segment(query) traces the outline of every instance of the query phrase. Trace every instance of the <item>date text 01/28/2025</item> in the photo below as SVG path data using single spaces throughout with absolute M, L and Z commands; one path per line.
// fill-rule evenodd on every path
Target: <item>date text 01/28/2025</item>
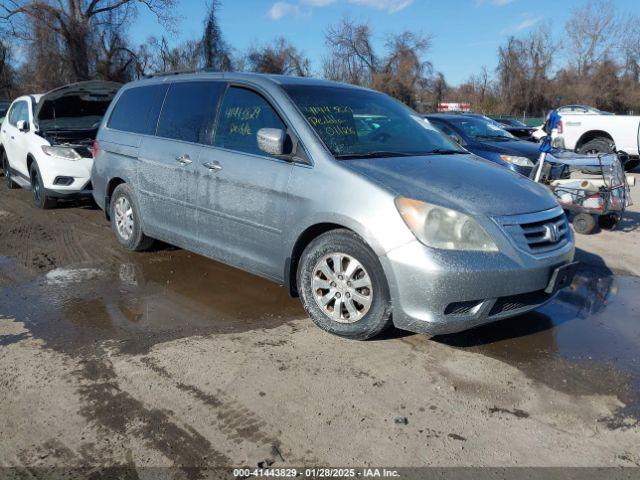
M 237 478 L 262 477 L 281 477 L 285 478 L 290 477 L 321 478 L 369 478 L 384 477 L 388 478 L 399 477 L 398 471 L 384 468 L 365 468 L 361 469 L 347 468 L 308 468 L 301 470 L 294 468 L 255 468 L 253 469 L 243 468 L 233 470 L 233 476 Z

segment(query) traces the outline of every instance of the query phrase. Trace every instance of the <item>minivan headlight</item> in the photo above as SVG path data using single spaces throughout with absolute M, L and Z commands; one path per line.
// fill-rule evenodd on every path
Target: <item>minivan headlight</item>
M 505 162 L 524 167 L 532 167 L 534 164 L 529 158 L 521 156 L 504 155 L 500 155 L 500 159 Z
M 53 146 L 42 146 L 42 151 L 47 155 L 68 160 L 75 161 L 79 160 L 83 158 L 75 149 L 71 147 Z
M 420 242 L 430 247 L 449 250 L 497 252 L 498 248 L 491 238 L 476 220 L 465 214 L 454 210 L 399 196 L 395 201 L 399 212 L 406 224 Z

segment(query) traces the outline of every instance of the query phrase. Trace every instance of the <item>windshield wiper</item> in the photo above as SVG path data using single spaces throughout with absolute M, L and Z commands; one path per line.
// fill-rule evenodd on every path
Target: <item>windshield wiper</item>
M 411 152 L 391 151 L 371 151 L 369 152 L 354 153 L 342 154 L 338 154 L 333 156 L 337 159 L 349 159 L 372 158 L 399 157 L 416 156 L 416 154 Z
M 508 141 L 514 140 L 514 138 L 500 135 L 476 135 L 475 139 L 476 138 L 481 139 L 498 140 L 497 141 L 501 140 Z
M 444 155 L 463 154 L 469 154 L 469 152 L 468 151 L 453 149 L 436 149 L 429 151 L 424 153 L 424 154 L 429 155 Z

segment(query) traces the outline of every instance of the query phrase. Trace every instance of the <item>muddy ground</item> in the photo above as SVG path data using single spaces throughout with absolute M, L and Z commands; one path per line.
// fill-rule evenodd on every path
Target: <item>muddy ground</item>
M 262 465 L 453 466 L 640 466 L 640 250 L 640 214 L 635 207 L 618 231 L 578 239 L 583 266 L 572 287 L 540 311 L 460 334 L 435 338 L 394 331 L 373 342 L 354 342 L 328 335 L 316 328 L 284 288 L 182 250 L 164 246 L 151 253 L 128 254 L 119 249 L 101 212 L 88 204 L 71 203 L 51 212 L 31 208 L 29 192 L 0 187 L 0 466 L 15 466 L 28 473 L 54 467 L 173 466 L 180 477 L 197 478 L 201 472 L 185 467 Z M 640 189 L 633 190 L 640 203 Z

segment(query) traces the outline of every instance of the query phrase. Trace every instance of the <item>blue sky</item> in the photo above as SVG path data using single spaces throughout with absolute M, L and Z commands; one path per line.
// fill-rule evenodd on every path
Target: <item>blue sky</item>
M 485 66 L 491 71 L 495 69 L 497 58 L 497 48 L 508 35 L 522 35 L 543 22 L 550 22 L 556 37 L 561 38 L 565 22 L 573 8 L 583 5 L 586 0 L 312 0 L 221 0 L 219 19 L 225 40 L 241 52 L 253 45 L 266 43 L 282 34 L 310 58 L 315 72 L 321 72 L 322 57 L 325 52 L 324 33 L 326 26 L 338 22 L 345 14 L 358 21 L 368 21 L 374 33 L 377 46 L 382 46 L 387 34 L 407 29 L 433 35 L 433 46 L 427 56 L 437 71 L 442 71 L 450 84 L 457 85 Z M 206 0 L 177 0 L 176 14 L 180 17 L 176 32 L 167 36 L 172 44 L 200 37 L 207 4 Z M 141 42 L 151 35 L 159 36 L 166 32 L 148 12 L 141 11 L 130 33 L 132 41 Z M 640 14 L 640 0 L 614 0 L 615 7 L 620 15 L 631 13 Z

